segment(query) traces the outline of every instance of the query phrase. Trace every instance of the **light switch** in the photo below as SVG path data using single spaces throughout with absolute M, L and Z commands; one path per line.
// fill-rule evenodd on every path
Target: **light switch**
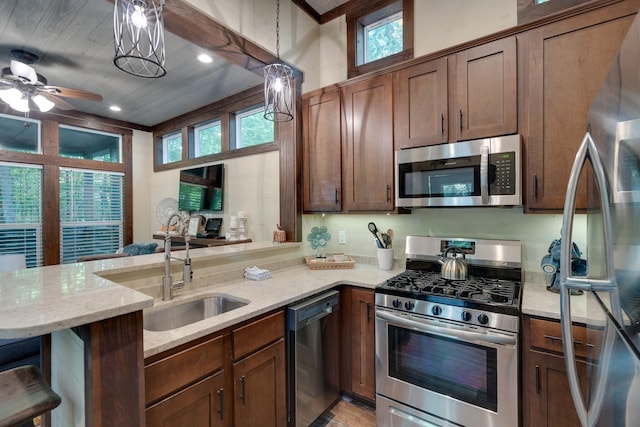
M 342 230 L 340 230 L 338 236 L 338 243 L 342 245 L 346 245 L 346 231 Z

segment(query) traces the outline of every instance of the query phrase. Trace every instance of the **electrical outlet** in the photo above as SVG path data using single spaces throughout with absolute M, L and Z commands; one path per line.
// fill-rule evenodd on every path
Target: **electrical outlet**
M 346 245 L 346 231 L 342 230 L 340 230 L 338 236 L 338 243 L 342 245 Z

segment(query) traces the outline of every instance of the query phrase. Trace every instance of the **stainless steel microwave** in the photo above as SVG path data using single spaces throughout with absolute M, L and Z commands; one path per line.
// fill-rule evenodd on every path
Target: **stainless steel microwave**
M 521 183 L 522 144 L 520 135 L 505 136 L 400 150 L 396 151 L 395 159 L 396 169 L 396 206 L 402 207 L 483 206 L 516 206 L 522 204 Z

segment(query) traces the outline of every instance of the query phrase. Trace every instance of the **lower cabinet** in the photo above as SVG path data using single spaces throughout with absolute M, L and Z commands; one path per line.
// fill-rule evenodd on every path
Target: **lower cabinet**
M 265 348 L 250 355 L 238 362 L 234 363 L 234 393 L 235 399 L 234 410 L 235 426 L 287 426 L 286 411 L 285 352 L 284 339 L 281 339 Z
M 145 360 L 145 382 L 146 426 L 189 427 L 196 426 L 237 427 L 266 426 L 285 427 L 287 423 L 286 408 L 286 383 L 285 320 L 283 309 L 173 349 Z
M 561 328 L 559 321 L 534 318 L 524 315 L 523 324 L 523 364 L 522 371 L 523 393 L 523 425 L 531 427 L 581 427 L 574 405 L 568 382 L 562 348 Z M 575 353 L 578 359 L 576 365 L 582 389 L 585 395 L 587 387 L 586 381 L 588 369 L 592 367 L 586 360 L 597 360 L 602 334 L 600 330 L 592 330 L 580 325 L 574 325 L 573 329 Z M 611 414 L 605 409 L 600 418 L 599 426 L 610 426 Z
M 351 338 L 351 392 L 370 401 L 375 401 L 375 331 L 374 290 L 351 288 L 350 292 L 351 306 L 349 311 Z
M 147 426 L 185 427 L 200 426 L 212 426 L 218 427 L 232 425 L 226 420 L 230 420 L 230 414 L 226 414 L 224 409 L 225 399 L 231 396 L 225 396 L 224 379 L 224 370 L 214 374 L 147 409 L 146 414 Z

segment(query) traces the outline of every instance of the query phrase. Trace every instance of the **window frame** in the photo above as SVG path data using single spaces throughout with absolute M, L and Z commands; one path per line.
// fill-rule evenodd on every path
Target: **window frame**
M 82 127 L 64 124 L 60 123 L 58 126 L 58 133 L 62 129 L 70 130 L 113 137 L 117 138 L 118 142 L 118 162 L 90 159 L 77 159 L 79 160 L 86 160 L 102 162 L 107 163 L 120 164 L 124 163 L 123 158 L 123 139 L 121 134 Z M 71 159 L 76 159 L 78 158 L 66 156 L 60 156 L 60 140 L 58 135 L 58 156 Z
M 414 22 L 414 0 L 381 0 L 372 5 L 367 4 L 347 14 L 346 18 L 347 24 L 347 73 L 349 79 L 363 74 L 381 69 L 413 58 Z M 403 50 L 395 54 L 370 62 L 358 65 L 358 58 L 364 58 L 364 27 L 401 11 L 403 18 Z
M 184 144 L 182 132 L 179 130 L 175 130 L 177 131 L 170 132 L 166 134 L 162 135 L 161 139 L 162 155 L 162 164 L 174 164 L 181 161 L 184 157 Z M 168 156 L 169 152 L 168 147 L 169 140 L 180 137 L 181 154 L 180 159 L 172 161 L 168 161 Z
M 224 140 L 222 120 L 218 118 L 199 123 L 193 126 L 193 147 L 189 149 L 189 158 L 199 158 L 207 156 L 221 153 L 224 149 L 223 138 Z M 220 126 L 220 152 L 207 154 L 201 154 L 201 146 L 199 136 L 202 130 L 209 129 L 216 126 Z

